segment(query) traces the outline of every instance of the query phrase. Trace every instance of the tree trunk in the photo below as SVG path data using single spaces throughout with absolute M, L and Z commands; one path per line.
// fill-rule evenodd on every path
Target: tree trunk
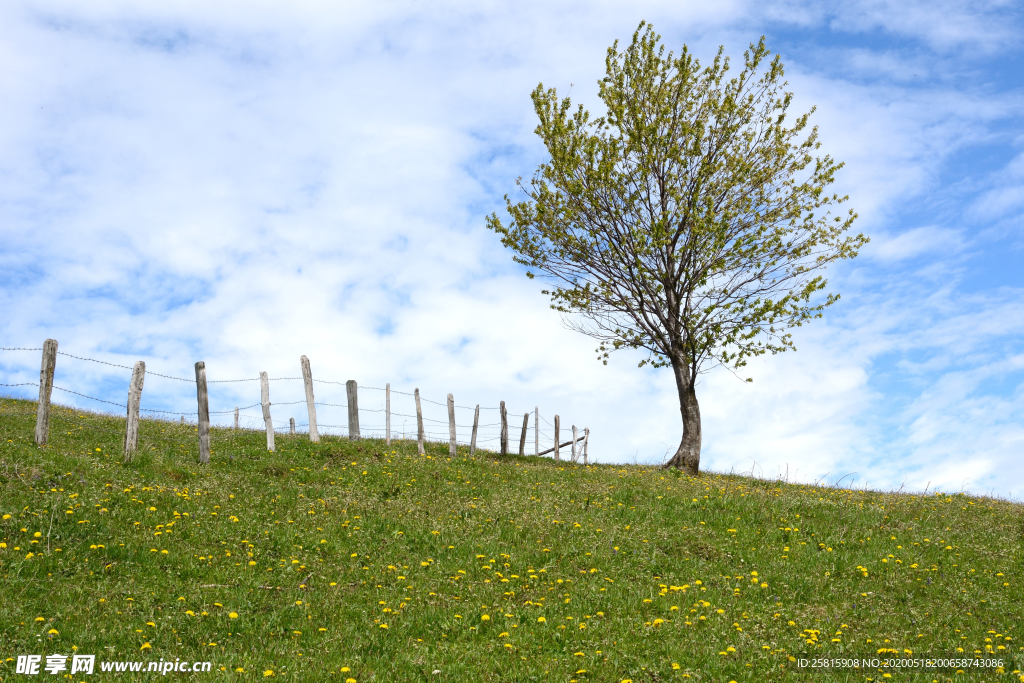
M 694 383 L 689 368 L 682 359 L 673 361 L 673 369 L 677 385 L 683 426 L 683 434 L 681 442 L 675 454 L 664 466 L 666 468 L 675 467 L 683 470 L 688 474 L 696 477 L 699 473 L 701 446 L 701 421 L 698 401 L 696 395 Z

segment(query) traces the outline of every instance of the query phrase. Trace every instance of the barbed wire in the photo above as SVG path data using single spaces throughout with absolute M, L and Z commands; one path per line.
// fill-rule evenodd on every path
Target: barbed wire
M 34 386 L 38 387 L 38 383 L 26 382 L 28 383 L 5 384 L 0 384 L 0 386 L 14 387 L 19 386 Z
M 41 347 L 37 348 L 33 347 L 34 348 L 20 347 L 0 347 L 0 350 L 5 351 L 41 351 L 42 349 Z
M 90 396 L 71 390 L 70 390 L 54 385 L 53 388 L 64 392 L 73 394 L 92 400 L 116 406 L 122 408 L 127 408 L 126 404 L 121 404 Z

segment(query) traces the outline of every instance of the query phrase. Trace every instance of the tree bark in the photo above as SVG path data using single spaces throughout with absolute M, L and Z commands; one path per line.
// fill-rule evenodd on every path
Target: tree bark
M 675 454 L 663 467 L 668 468 L 674 467 L 680 469 L 693 476 L 699 475 L 700 456 L 702 439 L 701 434 L 701 421 L 698 401 L 696 395 L 694 381 L 695 377 L 691 376 L 690 369 L 682 359 L 674 359 L 672 364 L 680 402 L 680 408 L 683 425 L 683 434 L 681 442 Z

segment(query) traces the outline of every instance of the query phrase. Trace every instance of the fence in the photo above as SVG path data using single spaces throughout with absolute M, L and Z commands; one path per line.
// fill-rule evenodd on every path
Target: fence
M 35 444 L 46 445 L 49 433 L 51 395 L 54 390 L 125 410 L 126 420 L 123 451 L 127 460 L 137 451 L 140 414 L 147 413 L 154 417 L 180 414 L 182 423 L 192 411 L 143 408 L 141 404 L 146 376 L 194 384 L 196 391 L 196 422 L 201 463 L 209 462 L 211 416 L 233 415 L 233 429 L 250 429 L 261 421 L 266 434 L 268 451 L 275 451 L 275 434 L 286 427 L 291 435 L 303 427 L 312 442 L 319 442 L 321 433 L 345 436 L 353 440 L 368 437 L 382 438 L 389 446 L 396 431 L 392 431 L 392 417 L 404 418 L 402 440 L 406 438 L 405 424 L 414 419 L 418 452 L 423 455 L 426 442 L 447 443 L 453 456 L 458 445 L 468 445 L 471 455 L 480 447 L 505 455 L 510 451 L 509 412 L 503 400 L 498 407 L 457 406 L 451 393 L 444 403 L 421 397 L 418 387 L 411 392 L 392 390 L 390 382 L 383 387 L 361 386 L 354 380 L 342 382 L 314 378 L 309 360 L 304 354 L 300 359 L 301 377 L 271 377 L 265 371 L 255 377 L 236 379 L 207 379 L 205 362 L 196 362 L 194 379 L 147 371 L 145 361 L 137 361 L 133 367 L 58 351 L 57 340 L 47 339 L 41 348 L 1 347 L 4 352 L 41 352 L 40 382 L 0 383 L 3 388 L 38 386 L 39 396 L 36 413 Z M 55 382 L 58 356 L 131 371 L 125 405 L 57 386 Z M 569 448 L 570 461 L 588 463 L 589 429 L 571 426 L 571 437 L 562 442 L 560 415 L 553 415 L 553 423 L 542 416 L 537 405 L 533 410 L 524 413 L 518 440 L 518 454 L 526 455 L 531 413 L 533 417 L 533 455 L 553 454 L 553 459 L 560 462 L 562 449 Z M 209 411 L 209 385 L 260 382 L 260 402 L 230 410 Z M 270 389 L 272 383 L 302 381 L 305 400 L 272 403 Z M 285 423 L 272 417 L 272 406 L 305 405 L 308 422 L 298 425 L 293 416 Z M 329 391 L 334 387 L 344 387 L 345 403 L 339 403 L 315 400 L 316 385 Z M 328 424 L 317 421 L 318 407 L 322 413 L 344 408 L 348 424 Z M 377 393 L 384 402 L 381 408 L 359 408 L 359 389 Z M 447 409 L 446 421 L 424 416 L 423 403 Z M 412 399 L 414 413 L 392 412 L 392 393 L 399 402 Z M 473 412 L 472 425 L 457 423 L 456 410 Z M 496 422 L 480 423 L 482 411 L 497 411 Z M 375 418 L 384 417 L 384 423 L 359 424 L 362 415 Z M 541 436 L 551 447 L 541 451 Z M 458 439 L 470 429 L 470 441 Z M 258 418 L 249 412 L 259 408 Z M 441 430 L 447 424 L 447 433 L 432 430 Z M 542 420 L 550 429 L 542 428 Z

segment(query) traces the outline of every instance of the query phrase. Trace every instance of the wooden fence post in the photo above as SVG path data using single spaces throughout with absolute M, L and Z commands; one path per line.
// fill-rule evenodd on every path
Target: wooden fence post
M 390 400 L 391 396 L 390 387 L 390 383 L 386 383 L 386 393 L 386 445 L 391 446 L 391 409 Z
M 519 455 L 524 457 L 525 453 L 525 447 L 527 435 L 528 425 L 529 413 L 525 413 L 524 416 L 521 436 L 519 450 Z
M 417 442 L 418 452 L 421 456 L 425 454 L 424 442 L 425 438 L 421 404 L 419 391 L 417 387 L 414 391 L 415 404 L 416 408 L 418 441 Z
M 267 449 L 271 452 L 275 451 L 275 437 L 272 419 L 270 409 L 271 405 L 269 397 L 269 381 L 267 372 L 260 372 L 261 388 L 261 403 L 267 437 Z
M 358 389 L 356 380 L 348 380 L 346 383 L 349 439 L 354 440 L 360 439 L 359 415 L 358 406 Z
M 126 431 L 124 443 L 124 453 L 126 462 L 131 460 L 138 447 L 139 413 L 145 373 L 145 365 L 144 361 L 137 361 L 134 366 L 128 394 L 127 409 Z
M 208 465 L 210 458 L 210 444 L 208 398 L 207 384 L 204 361 L 200 361 L 195 364 L 198 407 L 198 429 L 200 453 L 200 462 Z
M 456 457 L 457 451 L 457 442 L 455 416 L 455 408 L 453 394 L 449 393 L 447 396 L 447 402 L 449 422 L 449 430 L 450 442 L 449 447 L 450 457 Z
M 500 401 L 500 408 L 501 428 L 500 437 L 500 454 L 503 456 L 508 454 L 508 426 L 506 406 L 504 401 Z
M 180 424 L 183 425 L 185 424 L 185 420 L 184 415 L 181 415 Z
M 316 414 L 313 384 L 310 365 L 307 356 L 303 355 L 300 359 L 303 379 L 305 387 L 305 393 L 309 419 L 309 438 L 312 443 L 319 443 L 319 438 L 316 420 Z
M 291 435 L 294 435 L 296 432 L 295 425 L 295 421 L 294 417 L 290 417 L 289 420 L 289 430 Z
M 236 406 L 234 410 L 234 430 L 238 431 L 239 427 L 239 408 Z
M 583 455 L 584 465 L 588 465 L 588 452 L 589 432 L 589 428 L 585 428 L 584 432 L 583 449 Z
M 560 461 L 559 438 L 560 440 L 560 417 L 556 414 L 554 417 L 554 459 L 556 462 Z
M 34 438 L 35 444 L 40 447 L 46 445 L 48 439 L 50 412 L 50 404 L 53 385 L 58 342 L 53 339 L 47 339 L 44 343 L 42 354 L 39 388 L 39 401 L 37 405 L 37 420 Z
M 474 419 L 470 444 L 470 456 L 474 455 L 476 450 L 476 445 L 478 430 L 480 410 L 479 404 L 475 406 Z
M 577 463 L 578 456 L 577 445 L 577 441 L 578 435 L 576 426 L 572 424 L 572 446 L 571 457 L 573 464 Z
M 535 437 L 535 456 L 539 455 L 539 406 L 535 406 L 535 421 L 534 425 Z

